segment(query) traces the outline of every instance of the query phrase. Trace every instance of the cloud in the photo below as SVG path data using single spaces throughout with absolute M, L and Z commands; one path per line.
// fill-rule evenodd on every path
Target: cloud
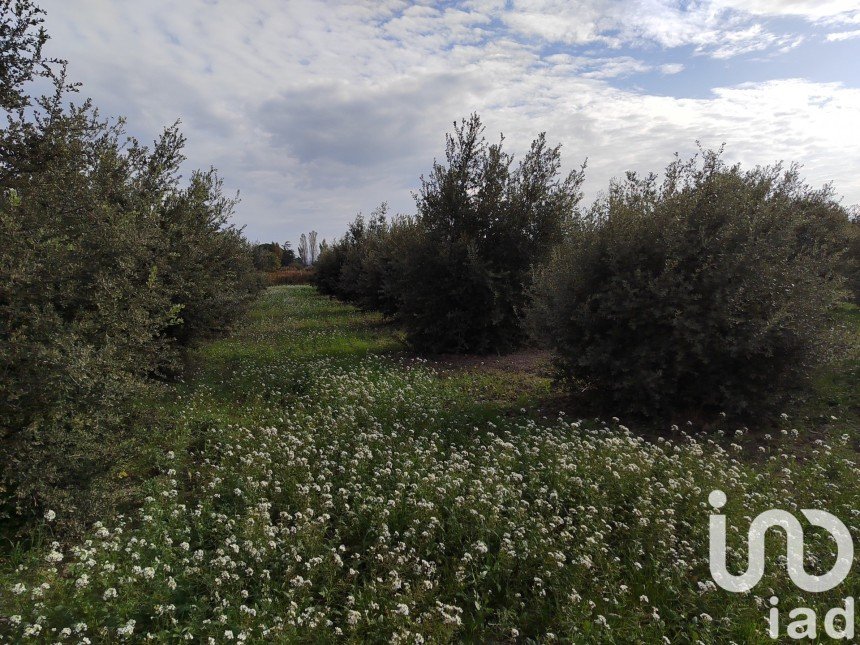
M 629 56 L 606 57 L 573 56 L 565 54 L 553 54 L 543 59 L 546 63 L 550 63 L 556 71 L 564 70 L 569 73 L 575 73 L 584 78 L 601 79 L 623 78 L 635 74 L 650 72 L 655 68 L 646 62 Z
M 389 159 L 419 150 L 427 133 L 425 124 L 434 122 L 429 110 L 439 110 L 446 94 L 458 96 L 477 80 L 467 73 L 445 72 L 424 75 L 415 79 L 401 79 L 391 83 L 365 84 L 359 91 L 354 85 L 329 83 L 285 91 L 281 96 L 265 101 L 258 110 L 258 125 L 269 134 L 271 146 L 283 149 L 304 164 L 322 161 L 362 167 L 377 165 Z
M 217 166 L 229 188 L 243 191 L 237 218 L 251 238 L 284 240 L 314 227 L 325 238 L 341 234 L 352 215 L 388 199 L 393 209 L 411 213 L 418 179 L 444 151 L 444 135 L 453 120 L 477 111 L 483 116 L 490 139 L 504 131 L 508 148 L 521 154 L 540 130 L 562 144 L 569 169 L 590 158 L 586 188 L 590 197 L 627 169 L 659 171 L 675 151 L 694 152 L 696 139 L 712 147 L 726 141 L 729 158 L 753 165 L 782 159 L 802 162 L 812 183 L 833 180 L 851 203 L 860 201 L 860 179 L 851 169 L 860 165 L 860 150 L 849 136 L 860 116 L 860 91 L 845 85 L 787 78 L 742 85 L 712 80 L 713 92 L 693 98 L 648 91 L 648 78 L 676 74 L 706 56 L 729 63 L 735 57 L 793 46 L 804 34 L 776 34 L 749 12 L 700 0 L 690 0 L 683 9 L 668 0 L 639 0 L 632 5 L 607 0 L 529 3 L 471 0 L 439 7 L 392 0 L 370 3 L 257 0 L 240 3 L 217 0 L 126 2 L 118 0 L 41 0 L 48 13 L 49 53 L 70 59 L 70 72 L 106 114 L 127 114 L 133 135 L 149 140 L 179 116 L 188 139 L 188 168 Z M 827 15 L 796 2 L 811 21 L 841 15 L 835 2 Z M 775 6 L 755 1 L 751 10 L 763 12 Z M 635 90 L 620 82 L 634 77 Z
M 826 39 L 829 42 L 836 42 L 848 40 L 858 38 L 860 38 L 860 30 L 852 30 L 854 31 L 836 32 L 827 34 Z
M 673 0 L 636 0 L 630 3 L 607 0 L 514 0 L 500 15 L 500 19 L 517 34 L 551 43 L 562 43 L 571 45 L 602 44 L 612 47 L 635 45 L 656 45 L 667 48 L 693 46 L 699 54 L 724 59 L 748 53 L 769 50 L 786 51 L 800 42 L 790 34 L 774 34 L 762 24 L 751 20 L 751 15 L 809 15 L 826 17 L 841 16 L 835 9 L 814 11 L 813 3 L 788 2 L 784 12 L 762 0 L 749 6 L 734 0 L 723 0 L 680 2 Z
M 856 0 L 714 0 L 715 7 L 729 8 L 757 15 L 788 16 L 796 16 L 811 20 L 850 20 L 860 15 Z

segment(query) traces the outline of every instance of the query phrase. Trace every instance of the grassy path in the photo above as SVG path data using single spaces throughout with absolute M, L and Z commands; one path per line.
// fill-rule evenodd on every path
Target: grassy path
M 733 595 L 713 587 L 707 560 L 708 491 L 718 487 L 729 493 L 728 520 L 744 532 L 750 516 L 768 508 L 826 508 L 844 520 L 857 537 L 858 471 L 850 437 L 814 443 L 815 462 L 792 450 L 818 440 L 786 418 L 782 435 L 762 440 L 758 461 L 740 460 L 729 438 L 719 444 L 678 431 L 672 439 L 647 442 L 616 422 L 584 422 L 562 416 L 546 419 L 531 409 L 549 393 L 549 380 L 533 374 L 469 371 L 439 373 L 430 363 L 404 355 L 396 330 L 376 318 L 322 298 L 306 287 L 270 288 L 242 330 L 197 352 L 197 368 L 166 408 L 172 430 L 158 437 L 157 474 L 144 480 L 145 502 L 125 515 L 104 518 L 77 547 L 49 543 L 17 556 L 4 575 L 0 599 L 0 636 L 10 641 L 124 642 L 151 638 L 161 642 L 521 642 L 525 640 L 610 643 L 705 642 L 765 642 L 763 597 L 776 593 L 788 608 L 803 604 L 823 610 L 860 591 L 856 573 L 834 592 L 802 598 L 775 561 L 770 564 L 759 594 Z M 825 535 L 809 535 L 806 548 L 826 562 L 831 546 Z M 738 565 L 747 552 L 740 548 L 730 561 Z

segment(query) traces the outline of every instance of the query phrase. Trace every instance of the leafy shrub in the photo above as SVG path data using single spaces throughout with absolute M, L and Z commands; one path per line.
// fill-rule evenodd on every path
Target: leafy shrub
M 321 294 L 346 299 L 340 288 L 340 275 L 346 261 L 347 248 L 352 242 L 350 238 L 352 226 L 359 222 L 363 227 L 363 220 L 357 218 L 344 237 L 327 245 L 321 250 L 320 255 L 315 265 L 314 284 Z
M 400 316 L 410 342 L 416 347 L 433 352 L 467 352 L 483 353 L 512 349 L 520 339 L 515 314 L 510 308 L 509 290 L 504 294 L 488 262 L 481 257 L 475 243 L 458 243 L 439 247 L 431 235 L 420 229 L 421 233 L 409 241 L 407 252 L 398 263 Z
M 500 352 L 513 349 L 525 339 L 522 317 L 528 298 L 527 284 L 532 266 L 545 260 L 552 246 L 560 241 L 578 203 L 583 172 L 575 172 L 560 178 L 560 146 L 549 148 L 542 133 L 517 167 L 511 170 L 513 158 L 502 150 L 502 142 L 488 146 L 477 114 L 455 126 L 455 133 L 446 138 L 446 164 L 436 163 L 429 179 L 422 178 L 416 219 L 401 217 L 386 222 L 384 203 L 367 222 L 359 215 L 343 238 L 325 248 L 317 264 L 316 285 L 321 292 L 401 319 L 411 343 L 420 350 L 440 352 Z
M 844 270 L 850 299 L 855 305 L 860 306 L 860 218 L 855 213 L 855 218 L 852 220 L 849 231 L 849 241 L 848 250 L 844 262 Z
M 831 340 L 828 312 L 842 294 L 835 266 L 844 250 L 847 216 L 827 190 L 813 191 L 799 180 L 796 166 L 785 170 L 778 166 L 747 171 L 725 165 L 717 152 L 703 155 L 703 162 L 677 160 L 669 166 L 662 186 L 653 175 L 643 179 L 629 173 L 626 180 L 612 183 L 607 195 L 598 201 L 538 278 L 532 320 L 536 335 L 555 351 L 560 371 L 575 390 L 586 388 L 597 401 L 612 405 L 615 410 L 654 414 L 705 409 L 738 413 L 764 410 L 785 396 L 825 354 Z
M 342 240 L 335 243 L 340 245 L 339 268 L 334 287 L 335 295 L 345 301 L 357 304 L 363 299 L 362 281 L 363 261 L 372 235 L 380 235 L 380 229 L 384 226 L 384 205 L 372 214 L 368 223 L 360 213 L 349 226 L 346 234 Z
M 163 287 L 169 294 L 171 304 L 177 312 L 177 320 L 165 332 L 184 345 L 224 333 L 245 311 L 250 301 L 262 289 L 263 281 L 253 267 L 251 248 L 239 229 L 229 224 L 237 200 L 223 197 L 221 182 L 213 170 L 192 173 L 188 187 L 182 188 L 172 184 L 159 212 L 161 250 L 158 254 L 157 270 Z M 181 139 L 174 146 L 183 144 Z
M 403 247 L 404 241 L 416 227 L 412 219 L 400 215 L 387 220 L 387 205 L 383 202 L 366 221 L 360 213 L 349 226 L 345 236 L 322 248 L 316 264 L 315 284 L 320 292 L 354 304 L 365 310 L 377 310 L 388 316 L 396 315 L 400 302 L 401 281 L 394 273 L 399 270 L 399 260 L 406 251 Z
M 283 267 L 277 271 L 271 272 L 266 274 L 266 282 L 267 286 L 286 285 L 313 284 L 315 272 L 314 270 L 303 269 L 295 267 Z
M 559 242 L 579 200 L 582 171 L 560 178 L 560 147 L 549 148 L 542 133 L 517 167 L 511 170 L 513 158 L 502 150 L 502 142 L 488 146 L 477 114 L 455 126 L 455 133 L 447 137 L 446 164 L 435 163 L 430 179 L 422 179 L 416 219 L 402 217 L 386 222 L 384 203 L 367 222 L 359 215 L 343 238 L 323 250 L 317 266 L 316 284 L 321 292 L 401 319 L 411 343 L 419 349 L 440 352 L 499 352 L 512 349 L 523 341 L 522 313 L 527 303 L 527 284 L 531 266 L 544 260 L 555 243 Z
M 130 170 L 116 153 L 116 132 L 108 134 L 101 123 L 94 131 L 66 137 L 56 155 L 35 171 L 17 175 L 0 209 L 0 246 L 3 260 L 0 272 L 0 326 L 4 340 L 0 357 L 0 440 L 4 480 L 20 505 L 42 502 L 67 511 L 77 491 L 90 490 L 93 477 L 104 470 L 112 433 L 122 434 L 127 419 L 122 409 L 130 398 L 141 393 L 144 378 L 176 360 L 162 334 L 177 316 L 158 278 L 156 229 L 147 208 L 123 209 L 125 197 L 142 206 L 149 196 L 127 189 L 119 179 Z M 65 125 L 54 119 L 53 129 L 82 125 L 83 114 L 70 115 Z M 63 133 L 45 133 L 58 138 Z
M 151 150 L 125 137 L 122 122 L 103 121 L 89 103 L 65 107 L 68 89 L 62 65 L 41 59 L 40 12 L 27 1 L 2 1 L 4 36 L 11 35 L 8 51 L 25 53 L 4 58 L 0 81 L 7 126 L 0 134 L 0 348 L 0 484 L 6 503 L 24 516 L 47 504 L 70 518 L 91 516 L 98 482 L 147 421 L 134 402 L 148 391 L 148 378 L 170 374 L 180 367 L 179 346 L 222 331 L 240 314 L 261 286 L 246 241 L 228 222 L 234 201 L 223 198 L 215 172 L 195 173 L 186 187 L 179 186 L 178 173 L 184 140 L 176 127 L 167 128 Z M 38 73 L 54 83 L 55 94 L 37 99 L 28 96 L 27 83 Z
M 252 250 L 254 266 L 260 271 L 267 272 L 275 271 L 282 267 L 290 267 L 299 261 L 289 242 L 285 242 L 283 246 L 276 242 L 258 244 L 254 245 Z
M 268 244 L 260 244 L 253 247 L 253 262 L 255 267 L 258 271 L 267 272 L 275 271 L 282 266 L 281 259 L 281 255 L 272 249 L 272 245 Z
M 539 135 L 516 168 L 512 169 L 513 158 L 503 150 L 503 137 L 498 144 L 487 145 L 479 117 L 475 115 L 455 126 L 454 134 L 446 136 L 446 163 L 435 163 L 429 178 L 424 180 L 418 197 L 417 231 L 401 260 L 400 315 L 412 343 L 419 349 L 440 352 L 503 352 L 514 348 L 524 340 L 522 316 L 527 300 L 530 267 L 545 260 L 553 246 L 559 242 L 578 205 L 583 172 L 575 172 L 560 178 L 560 146 L 548 147 L 544 134 Z
M 402 264 L 407 258 L 419 230 L 413 218 L 399 215 L 387 220 L 382 215 L 375 220 L 371 219 L 368 232 L 363 241 L 357 284 L 355 288 L 357 295 L 356 304 L 363 309 L 378 311 L 389 317 L 396 316 L 402 305 L 404 295 L 409 289 L 409 283 L 405 281 Z

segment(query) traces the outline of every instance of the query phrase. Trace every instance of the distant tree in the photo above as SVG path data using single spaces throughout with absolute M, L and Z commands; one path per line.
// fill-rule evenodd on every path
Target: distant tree
M 255 268 L 259 271 L 274 271 L 282 264 L 282 251 L 280 245 L 274 243 L 258 244 L 253 249 L 253 260 Z
M 279 264 L 283 263 L 282 262 L 283 250 L 279 243 L 274 241 L 269 244 L 270 249 L 277 259 Z
M 296 255 L 295 251 L 291 248 L 291 244 L 289 241 L 285 241 L 282 249 L 281 262 L 281 266 L 290 266 L 294 263 L 296 259 Z
M 304 233 L 302 233 L 299 240 L 298 249 L 298 254 L 300 262 L 304 266 L 308 266 L 309 252 L 309 246 L 308 242 L 307 237 Z
M 309 256 L 309 264 L 312 265 L 315 263 L 317 256 L 317 232 L 313 230 L 308 234 Z

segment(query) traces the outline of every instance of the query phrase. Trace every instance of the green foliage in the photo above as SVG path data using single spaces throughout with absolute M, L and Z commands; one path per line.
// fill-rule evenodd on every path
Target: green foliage
M 823 613 L 860 592 L 856 571 L 830 592 L 801 596 L 786 572 L 783 543 L 769 541 L 764 577 L 753 593 L 733 594 L 714 587 L 708 561 L 709 491 L 726 490 L 730 571 L 745 569 L 750 518 L 767 509 L 821 508 L 845 519 L 856 542 L 857 526 L 849 520 L 860 506 L 856 443 L 858 427 L 842 418 L 828 430 L 797 417 L 779 421 L 773 437 L 737 432 L 735 424 L 719 423 L 715 435 L 700 437 L 692 427 L 652 442 L 616 423 L 580 422 L 515 399 L 509 373 L 434 369 L 433 363 L 402 359 L 395 327 L 379 324 L 381 317 L 318 296 L 309 287 L 275 287 L 254 304 L 248 324 L 230 336 L 194 350 L 201 367 L 185 385 L 171 420 L 177 430 L 147 482 L 148 499 L 139 508 L 104 516 L 74 545 L 44 544 L 0 562 L 0 637 L 6 642 L 56 642 L 71 629 L 67 642 L 208 641 L 258 643 L 464 643 L 544 643 L 551 638 L 561 643 L 774 643 L 767 634 L 768 596 L 777 595 L 784 633 L 790 609 L 802 605 Z M 825 531 L 810 530 L 804 538 L 809 571 L 825 571 L 833 561 L 833 541 Z M 519 393 L 540 397 L 544 387 L 519 380 Z
M 397 261 L 401 319 L 410 341 L 417 348 L 434 352 L 473 352 L 477 353 L 500 352 L 514 348 L 521 339 L 518 314 L 513 308 L 519 285 L 504 282 L 486 259 L 481 256 L 476 244 L 461 242 L 439 246 L 432 236 L 419 228 L 420 233 L 409 240 L 405 255 Z
M 262 288 L 263 282 L 253 269 L 250 247 L 240 231 L 229 223 L 236 200 L 223 197 L 220 180 L 213 170 L 192 173 L 188 187 L 173 191 L 164 207 L 161 228 L 166 237 L 160 265 L 164 285 L 170 295 L 172 305 L 179 313 L 177 323 L 167 328 L 168 335 L 186 345 L 196 340 L 210 338 L 224 332 L 245 312 L 250 300 Z
M 281 267 L 282 250 L 278 244 L 274 243 L 258 244 L 253 247 L 253 262 L 255 267 L 258 271 L 269 272 L 274 271 Z
M 109 469 L 118 449 L 124 448 L 144 421 L 130 403 L 148 389 L 147 379 L 175 372 L 180 364 L 179 346 L 225 329 L 245 308 L 260 286 L 241 232 L 227 224 L 234 201 L 223 198 L 215 172 L 194 173 L 187 187 L 177 181 L 184 140 L 176 126 L 167 128 L 151 150 L 124 136 L 123 123 L 103 121 L 87 101 L 80 106 L 64 106 L 67 86 L 45 61 L 34 61 L 23 75 L 4 72 L 5 94 L 18 96 L 16 105 L 31 105 L 33 113 L 7 108 L 8 127 L 0 133 L 0 337 L 0 471 L 6 504 L 24 516 L 46 506 L 85 519 L 98 481 Z M 56 89 L 54 96 L 30 99 L 26 85 L 37 69 L 46 70 Z M 37 14 L 23 12 L 26 24 L 10 31 L 26 41 L 38 27 Z
M 516 168 L 512 168 L 514 158 L 503 150 L 503 138 L 496 144 L 487 144 L 479 117 L 475 115 L 461 122 L 446 140 L 445 164 L 436 162 L 428 179 L 424 179 L 417 199 L 419 232 L 407 249 L 399 275 L 404 275 L 400 315 L 412 343 L 420 349 L 442 352 L 502 352 L 516 347 L 524 339 L 522 313 L 527 303 L 527 285 L 531 266 L 541 263 L 560 240 L 578 205 L 583 172 L 574 172 L 560 178 L 560 146 L 548 147 L 544 134 L 539 135 Z
M 416 229 L 414 220 L 400 215 L 387 220 L 387 204 L 382 203 L 371 215 L 367 222 L 360 213 L 349 226 L 344 237 L 322 247 L 315 268 L 316 272 L 314 282 L 320 292 L 354 304 L 366 311 L 379 311 L 388 316 L 396 316 L 400 303 L 400 293 L 407 287 L 397 273 L 400 269 L 400 259 L 407 250 L 404 245 Z
M 287 240 L 281 249 L 280 259 L 281 257 L 281 267 L 292 267 L 297 260 L 296 252 L 291 248 L 291 244 Z
M 344 237 L 322 247 L 316 264 L 313 282 L 319 292 L 325 295 L 337 297 L 346 301 L 346 294 L 341 288 L 341 273 L 347 260 L 348 249 L 359 243 L 353 232 L 360 229 L 363 235 L 364 218 L 359 214 L 350 225 Z
M 576 391 L 583 389 L 614 410 L 658 415 L 696 410 L 748 413 L 773 407 L 825 357 L 832 340 L 829 312 L 842 295 L 838 264 L 846 248 L 847 213 L 838 205 L 828 189 L 813 191 L 800 181 L 796 168 L 767 167 L 748 171 L 723 164 L 718 153 L 707 152 L 701 162 L 677 160 L 669 166 L 662 186 L 652 175 L 643 179 L 629 173 L 625 181 L 614 182 L 538 277 L 532 321 L 537 336 L 555 351 L 560 371 Z
M 0 70 L 0 109 L 9 111 L 23 108 L 30 104 L 30 98 L 24 90 L 24 84 L 38 76 L 51 77 L 51 63 L 61 62 L 46 60 L 41 53 L 48 37 L 42 26 L 44 12 L 33 4 L 30 0 L 0 0 Z
M 339 288 L 340 273 L 345 261 L 346 251 L 346 243 L 341 239 L 327 245 L 321 252 L 315 268 L 314 283 L 320 293 L 324 295 L 340 297 Z
M 368 232 L 364 239 L 363 252 L 360 256 L 360 269 L 356 274 L 356 291 L 359 297 L 354 301 L 361 309 L 378 311 L 389 317 L 396 316 L 410 287 L 403 273 L 403 264 L 411 250 L 414 241 L 420 234 L 420 230 L 413 218 L 399 215 L 385 221 L 383 210 L 377 210 L 369 223 Z
M 850 299 L 855 305 L 860 306 L 860 215 L 856 214 L 850 225 L 848 251 L 843 262 L 845 277 Z
M 503 352 L 514 348 L 525 339 L 521 316 L 527 303 L 530 268 L 546 259 L 551 248 L 561 240 L 580 198 L 581 171 L 560 178 L 560 147 L 549 148 L 542 133 L 515 169 L 512 156 L 503 151 L 502 143 L 488 145 L 478 115 L 460 123 L 446 141 L 446 163 L 436 163 L 417 196 L 418 212 L 416 219 L 400 218 L 386 224 L 383 207 L 367 223 L 359 216 L 343 239 L 325 249 L 317 266 L 317 283 L 322 293 L 334 295 L 365 308 L 396 314 L 406 328 L 409 341 L 418 349 L 439 352 Z
M 275 271 L 282 267 L 289 267 L 298 261 L 295 251 L 291 247 L 289 242 L 285 242 L 283 246 L 276 242 L 257 244 L 253 246 L 253 260 L 255 268 L 259 271 L 268 272 Z
M 358 303 L 365 295 L 362 288 L 362 278 L 364 261 L 375 229 L 378 233 L 382 226 L 381 220 L 385 217 L 385 204 L 371 215 L 369 224 L 365 222 L 362 216 L 358 215 L 350 225 L 344 239 L 340 241 L 341 253 L 334 256 L 340 264 L 334 287 L 337 296 L 348 302 Z M 331 271 L 332 264 L 326 270 Z

